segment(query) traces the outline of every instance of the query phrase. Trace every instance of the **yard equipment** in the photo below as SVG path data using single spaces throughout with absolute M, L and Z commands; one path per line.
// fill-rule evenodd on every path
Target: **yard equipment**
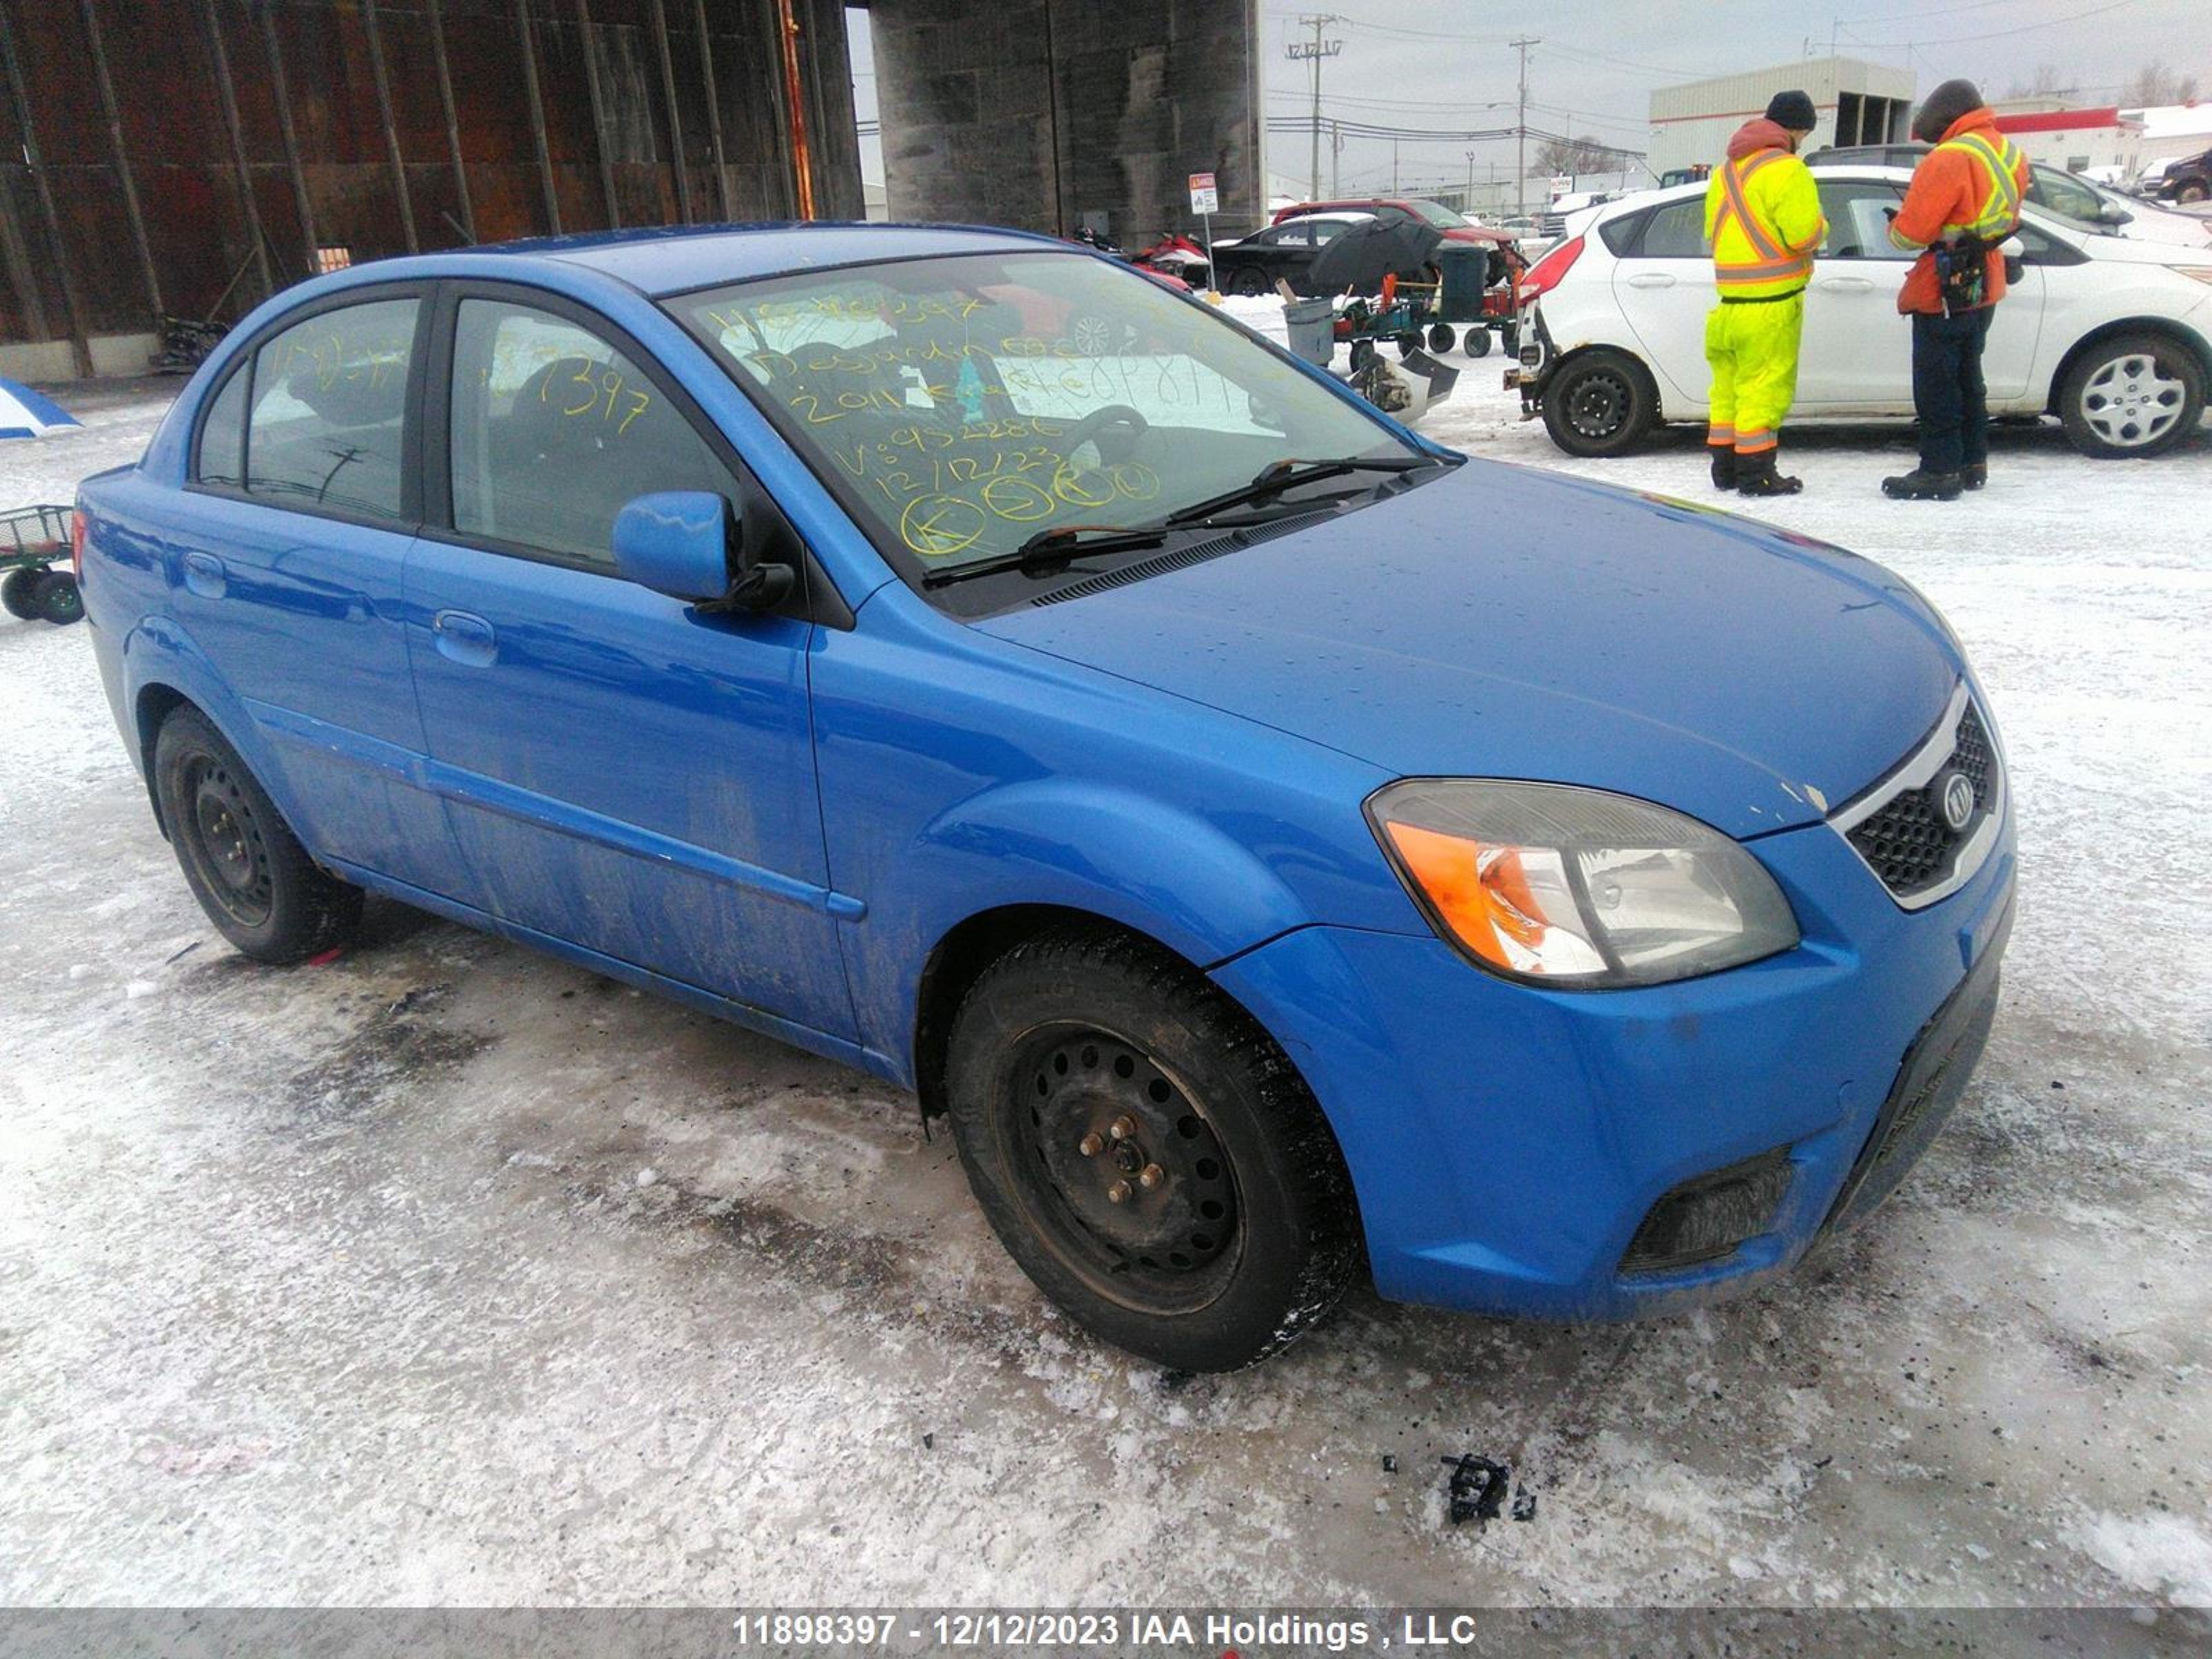
M 1312 268 L 1315 286 L 1375 295 L 1354 300 L 1338 318 L 1337 337 L 1352 343 L 1355 367 L 1364 363 L 1377 340 L 1395 340 L 1402 356 L 1419 350 L 1448 351 L 1462 337 L 1469 356 L 1486 356 L 1492 344 L 1490 331 L 1510 327 L 1514 304 L 1515 260 L 1500 246 L 1445 240 L 1433 227 L 1379 222 L 1346 230 L 1318 255 Z
M 63 625 L 78 621 L 84 612 L 76 578 L 71 566 L 71 507 L 44 504 L 0 514 L 0 606 L 16 617 Z

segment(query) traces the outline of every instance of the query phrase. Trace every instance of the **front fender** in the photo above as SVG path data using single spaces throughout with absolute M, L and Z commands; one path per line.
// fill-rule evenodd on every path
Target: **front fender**
M 1087 913 L 1152 938 L 1204 969 L 1312 920 L 1298 896 L 1261 858 L 1204 819 L 1127 788 L 1072 777 L 1049 777 L 997 786 L 951 806 L 925 825 L 884 868 L 890 879 L 866 895 L 866 915 L 843 926 L 857 1018 L 868 1047 L 901 1058 L 902 1084 L 913 1085 L 911 1041 L 922 975 L 939 944 L 964 922 L 988 912 L 1018 906 L 1042 906 Z

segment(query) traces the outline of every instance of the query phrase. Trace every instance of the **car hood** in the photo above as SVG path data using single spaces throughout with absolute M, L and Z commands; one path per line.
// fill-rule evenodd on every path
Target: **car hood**
M 1404 775 L 1503 776 L 1598 787 L 1676 806 L 1739 838 L 1817 819 L 1886 771 L 1936 724 L 1963 666 L 1942 623 L 1903 580 L 1856 555 L 1727 514 L 1507 465 L 1469 460 L 1448 475 L 1388 499 L 1197 564 L 979 621 L 985 632 L 1288 732 Z

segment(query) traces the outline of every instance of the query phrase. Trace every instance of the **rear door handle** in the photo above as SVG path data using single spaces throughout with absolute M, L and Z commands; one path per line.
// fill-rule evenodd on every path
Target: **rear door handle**
M 188 591 L 212 599 L 222 598 L 227 591 L 227 568 L 219 557 L 205 551 L 194 550 L 186 552 L 184 560 L 184 580 Z
M 1677 280 L 1673 275 L 1663 273 L 1646 272 L 1633 275 L 1626 278 L 1628 285 L 1642 289 L 1660 289 L 1675 286 Z
M 1826 290 L 1842 293 L 1860 293 L 1871 291 L 1875 285 L 1869 279 L 1838 276 L 1821 278 L 1816 285 Z
M 453 610 L 442 610 L 435 613 L 432 624 L 440 653 L 454 662 L 471 666 L 489 666 L 496 657 L 496 635 L 490 623 L 478 615 Z

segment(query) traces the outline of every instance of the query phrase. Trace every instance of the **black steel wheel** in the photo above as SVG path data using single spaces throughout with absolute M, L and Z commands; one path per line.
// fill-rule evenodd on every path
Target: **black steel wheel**
M 301 961 L 346 941 L 358 921 L 363 895 L 315 866 L 266 793 L 233 747 L 198 710 L 179 707 L 165 720 L 155 739 L 155 784 L 164 824 L 188 884 L 210 921 L 243 954 L 276 964 Z
M 1229 278 L 1228 291 L 1239 296 L 1254 297 L 1266 295 L 1273 291 L 1273 285 L 1267 275 L 1256 266 L 1245 266 L 1236 270 Z
M 31 568 L 18 568 L 0 577 L 0 605 L 9 614 L 25 621 L 36 620 L 40 613 L 32 596 L 33 586 L 44 571 Z
M 1647 370 L 1624 353 L 1601 348 L 1573 356 L 1553 373 L 1543 392 L 1542 410 L 1548 433 L 1561 449 L 1580 457 L 1612 457 L 1630 452 L 1643 440 L 1658 417 L 1656 389 Z
M 37 617 L 55 625 L 66 625 L 81 620 L 85 613 L 78 585 L 71 572 L 51 568 L 37 575 L 29 590 L 29 599 Z
M 970 1187 L 1008 1251 L 1051 1299 L 1103 1339 L 1163 1364 L 1194 1370 L 1234 1370 L 1284 1347 L 1338 1300 L 1359 1259 L 1355 1209 L 1340 1152 L 1318 1108 L 1277 1047 L 1218 989 L 1156 947 L 1121 936 L 1074 927 L 1020 945 L 981 976 L 956 1014 L 947 1054 L 946 1101 Z

